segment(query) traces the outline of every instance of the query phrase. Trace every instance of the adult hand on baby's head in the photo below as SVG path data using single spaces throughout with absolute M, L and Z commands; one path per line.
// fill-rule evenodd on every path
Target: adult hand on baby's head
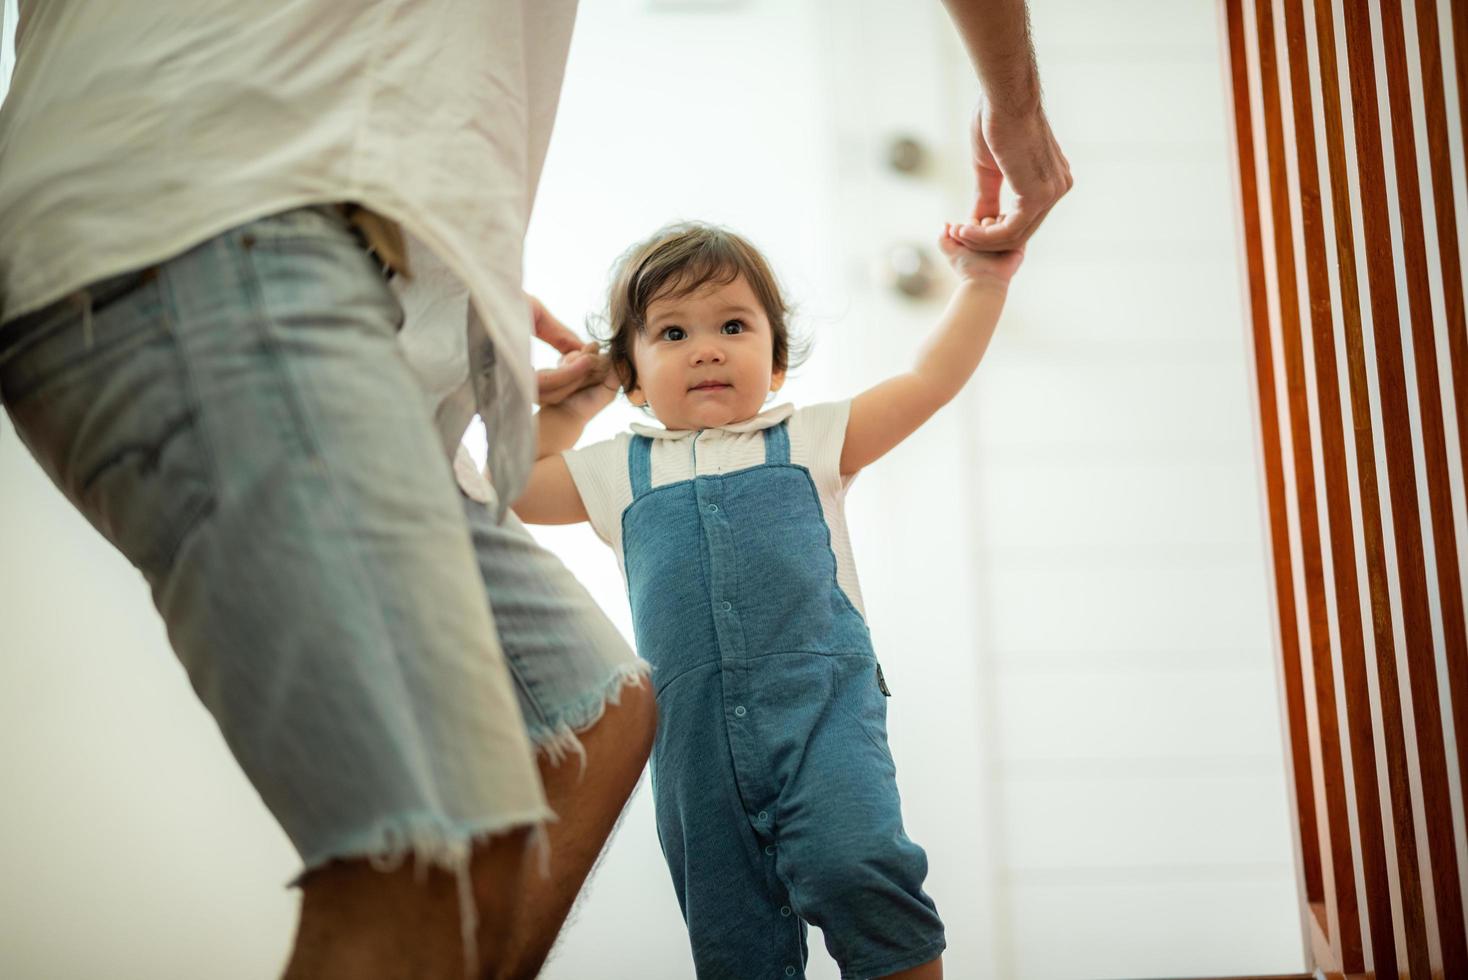
M 1021 264 L 1025 252 L 1023 247 L 1001 252 L 978 250 L 968 245 L 965 239 L 960 237 L 959 226 L 946 222 L 943 233 L 939 239 L 939 247 L 956 273 L 965 281 L 995 281 L 1002 285 L 1007 285 Z M 980 227 L 987 227 L 996 222 L 995 218 L 981 219 Z

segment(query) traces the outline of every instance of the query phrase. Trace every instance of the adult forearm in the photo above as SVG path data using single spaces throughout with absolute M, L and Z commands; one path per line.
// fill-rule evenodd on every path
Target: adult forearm
M 965 281 L 956 289 L 933 334 L 920 352 L 913 373 L 920 377 L 939 403 L 945 404 L 960 392 L 978 366 L 995 331 L 1008 291 L 1002 283 L 985 281 Z
M 995 109 L 1015 114 L 1028 112 L 1040 106 L 1041 91 L 1029 26 L 1026 0 L 944 0 L 944 4 L 964 43 L 986 97 Z

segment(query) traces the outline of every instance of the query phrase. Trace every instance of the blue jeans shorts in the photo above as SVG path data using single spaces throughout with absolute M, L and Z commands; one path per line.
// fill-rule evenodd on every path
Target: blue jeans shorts
M 59 489 L 146 578 L 173 648 L 238 761 L 299 852 L 306 871 L 339 858 L 418 859 L 462 872 L 474 838 L 552 819 L 536 770 L 537 748 L 555 760 L 580 748 L 576 735 L 644 673 L 625 641 L 566 568 L 512 519 L 497 525 L 488 510 L 459 493 L 423 396 L 399 350 L 400 307 L 354 228 L 333 206 L 288 211 L 233 228 L 155 267 L 107 279 L 47 308 L 0 325 L 0 396 L 20 437 Z

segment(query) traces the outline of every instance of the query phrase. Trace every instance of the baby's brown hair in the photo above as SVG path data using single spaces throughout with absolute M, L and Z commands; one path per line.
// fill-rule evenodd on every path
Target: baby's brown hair
M 614 268 L 607 309 L 607 335 L 602 340 L 611 364 L 627 393 L 637 388 L 637 372 L 632 356 L 634 335 L 645 329 L 647 309 L 657 299 L 683 297 L 709 285 L 726 285 L 743 276 L 757 297 L 769 321 L 772 333 L 772 370 L 784 373 L 804 356 L 801 349 L 793 354 L 788 319 L 791 311 L 765 258 L 745 239 L 729 230 L 699 222 L 685 222 L 664 226 L 647 239 L 632 246 L 621 257 Z

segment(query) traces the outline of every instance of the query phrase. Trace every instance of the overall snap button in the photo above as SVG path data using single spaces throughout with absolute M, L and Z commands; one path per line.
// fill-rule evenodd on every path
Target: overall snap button
M 738 717 L 744 717 L 747 713 L 745 706 L 739 705 L 734 710 L 734 714 Z

